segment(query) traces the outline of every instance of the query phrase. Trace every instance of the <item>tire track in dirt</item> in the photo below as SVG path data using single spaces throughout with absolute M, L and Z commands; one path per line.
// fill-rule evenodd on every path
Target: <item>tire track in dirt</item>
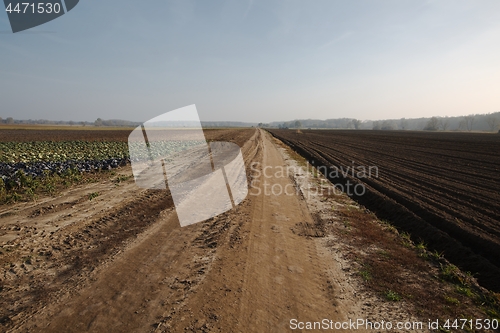
M 2 306 L 2 317 L 7 318 L 7 323 L 20 316 L 32 315 L 40 307 L 50 303 L 64 295 L 68 290 L 86 284 L 88 274 L 118 253 L 123 245 L 154 222 L 165 208 L 173 206 L 172 199 L 164 192 L 145 191 L 138 194 L 138 198 L 119 207 L 103 216 L 86 221 L 85 226 L 71 226 L 65 230 L 49 234 L 26 254 L 34 259 L 25 260 L 20 266 L 12 264 L 8 272 L 10 278 L 3 279 Z
M 319 258 L 315 243 L 294 233 L 292 229 L 297 223 L 313 221 L 304 203 L 295 193 L 291 196 L 283 195 L 272 196 L 254 192 L 231 217 L 232 226 L 222 242 L 212 265 L 212 269 L 195 293 L 186 300 L 179 314 L 170 318 L 158 331 L 165 332 L 210 332 L 290 332 L 290 319 L 294 318 L 304 321 L 316 321 L 324 318 L 335 319 L 346 318 L 341 308 L 334 306 L 324 264 Z M 284 162 L 279 152 L 271 141 L 269 135 L 259 130 L 261 137 L 259 152 L 257 160 L 261 166 L 254 166 L 254 171 L 259 168 L 260 176 L 257 171 L 252 174 L 255 186 L 263 190 L 264 177 L 261 168 L 268 167 L 276 168 L 283 167 Z M 273 177 L 266 180 L 272 184 L 277 184 L 281 186 L 292 185 L 288 177 Z
M 324 274 L 324 267 L 320 261 L 314 244 L 294 233 L 293 228 L 299 223 L 311 223 L 313 220 L 303 201 L 297 195 L 267 195 L 264 191 L 255 197 L 251 215 L 252 220 L 248 239 L 247 258 L 243 283 L 243 295 L 239 315 L 241 331 L 251 332 L 289 332 L 289 321 L 293 318 L 303 321 L 317 321 L 322 318 L 339 319 L 338 310 L 329 298 L 327 280 Z M 284 161 L 266 132 L 263 139 L 263 168 L 268 167 L 275 171 L 283 167 Z M 274 186 L 278 185 L 282 189 L 291 184 L 289 177 L 273 177 L 265 179 L 264 173 L 261 177 L 261 184 L 266 180 Z

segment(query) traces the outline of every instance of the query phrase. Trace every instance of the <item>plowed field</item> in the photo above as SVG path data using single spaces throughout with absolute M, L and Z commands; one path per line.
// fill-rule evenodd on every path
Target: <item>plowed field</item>
M 500 204 L 500 134 L 459 133 L 389 132 L 382 131 L 271 130 L 272 134 L 286 143 L 317 166 L 327 166 L 330 180 L 346 189 L 347 183 L 364 185 L 365 190 L 352 194 L 353 198 L 373 211 L 381 218 L 388 220 L 402 230 L 410 233 L 414 240 L 426 243 L 430 248 L 444 253 L 445 257 L 464 269 L 473 273 L 484 286 L 496 291 L 500 291 Z M 371 168 L 372 174 L 357 172 Z

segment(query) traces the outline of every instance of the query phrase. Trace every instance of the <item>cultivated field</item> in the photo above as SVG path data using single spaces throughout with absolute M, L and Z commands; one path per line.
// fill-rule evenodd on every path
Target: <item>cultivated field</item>
M 438 253 L 432 252 L 342 193 L 332 194 L 333 186 L 288 146 L 262 129 L 229 129 L 203 130 L 208 141 L 231 141 L 241 147 L 250 193 L 238 206 L 211 219 L 181 228 L 169 190 L 147 190 L 136 186 L 131 169 L 127 141 L 130 130 L 105 130 L 81 128 L 4 128 L 0 129 L 0 303 L 0 332 L 291 332 L 291 320 L 312 323 L 325 318 L 339 324 L 358 319 L 408 324 L 407 328 L 388 331 L 429 332 L 428 319 L 440 320 L 441 330 L 453 328 L 447 319 L 472 318 L 498 325 L 500 310 L 500 296 L 478 285 L 474 278 L 458 269 Z M 361 133 L 356 142 L 349 132 L 276 132 L 291 146 L 324 162 L 328 156 L 339 156 L 338 164 L 352 165 L 350 154 L 356 157 L 355 162 L 379 166 L 380 178 L 366 180 L 368 194 L 363 204 L 383 213 L 397 225 L 411 231 L 437 230 L 443 244 L 456 244 L 454 253 L 471 254 L 460 243 L 431 224 L 422 230 L 422 218 L 389 197 L 374 195 L 388 183 L 404 190 L 408 185 L 397 185 L 409 172 L 408 184 L 420 183 L 424 186 L 419 193 L 432 184 L 422 166 L 417 175 L 409 166 L 432 163 L 443 156 L 425 162 L 414 152 L 400 160 L 377 158 L 401 149 L 401 138 L 381 133 Z M 477 152 L 494 153 L 478 144 L 475 150 L 467 149 L 467 140 L 463 139 L 462 169 L 440 173 L 432 190 L 453 191 L 451 179 L 441 185 L 436 182 L 456 176 L 478 171 L 474 161 Z M 464 195 L 471 195 L 467 205 L 475 209 L 460 213 L 458 206 L 449 206 L 465 221 L 490 215 L 494 231 L 494 205 L 488 211 L 481 202 L 490 199 L 479 196 L 478 186 L 469 188 L 464 186 Z M 438 147 L 413 134 L 408 134 L 415 151 Z M 474 329 L 472 321 L 458 331 L 494 332 L 493 327 Z M 421 210 L 440 217 L 436 207 L 429 204 Z M 333 154 L 333 142 L 340 144 L 344 140 L 345 147 Z M 381 331 L 361 326 L 355 331 L 364 332 Z M 386 170 L 403 165 L 393 177 Z M 486 255 L 475 257 L 482 267 L 493 267 L 483 265 Z M 423 199 L 416 195 L 411 199 L 420 206 Z M 378 150 L 377 138 L 387 145 Z M 414 181 L 419 176 L 428 183 Z M 368 134 L 374 137 L 362 142 Z
M 430 248 L 444 253 L 445 257 L 466 270 L 474 273 L 483 285 L 493 290 L 500 291 L 500 204 L 500 134 L 402 132 L 368 131 L 272 130 L 271 133 L 291 146 L 295 150 L 312 161 L 318 166 L 328 166 L 328 172 L 333 182 L 345 187 L 347 182 L 365 185 L 366 193 L 353 193 L 353 198 L 377 214 L 380 218 L 388 220 L 402 230 L 409 232 L 414 240 L 428 244 Z

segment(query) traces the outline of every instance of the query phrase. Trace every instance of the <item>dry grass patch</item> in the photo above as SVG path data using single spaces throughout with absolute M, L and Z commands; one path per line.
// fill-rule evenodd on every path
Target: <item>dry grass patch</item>
M 386 300 L 394 302 L 404 300 L 412 305 L 420 318 L 433 318 L 438 317 L 442 319 L 455 318 L 499 318 L 500 300 L 499 296 L 479 286 L 473 276 L 463 272 L 457 267 L 451 264 L 439 254 L 429 252 L 422 242 L 414 243 L 409 234 L 400 232 L 395 228 L 386 222 L 377 220 L 375 216 L 364 208 L 349 209 L 350 198 L 342 197 L 340 201 L 343 205 L 337 206 L 336 213 L 343 221 L 350 221 L 349 237 L 345 240 L 356 250 L 354 255 L 359 265 L 359 274 L 366 288 L 383 296 Z M 342 226 L 332 227 L 329 232 L 338 233 Z

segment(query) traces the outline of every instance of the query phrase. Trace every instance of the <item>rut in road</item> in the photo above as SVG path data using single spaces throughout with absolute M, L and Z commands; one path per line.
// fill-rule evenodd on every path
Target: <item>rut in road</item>
M 265 181 L 283 189 L 287 185 L 292 185 L 288 177 L 264 177 L 263 168 L 276 171 L 284 165 L 283 159 L 267 133 L 261 131 L 260 177 L 254 179 L 254 187 L 258 187 L 261 191 L 252 188 L 245 204 L 236 214 L 234 218 L 236 225 L 220 249 L 211 271 L 197 291 L 186 302 L 182 319 L 173 317 L 169 322 L 169 328 L 174 332 L 180 332 L 189 329 L 196 331 L 206 329 L 223 332 L 290 332 L 290 320 L 294 318 L 303 321 L 315 321 L 327 318 L 334 320 L 346 317 L 340 307 L 334 306 L 331 295 L 332 291 L 324 274 L 325 268 L 318 256 L 315 243 L 308 239 L 294 234 L 291 229 L 299 222 L 312 222 L 312 218 L 300 197 L 295 195 L 265 195 L 263 186 Z

